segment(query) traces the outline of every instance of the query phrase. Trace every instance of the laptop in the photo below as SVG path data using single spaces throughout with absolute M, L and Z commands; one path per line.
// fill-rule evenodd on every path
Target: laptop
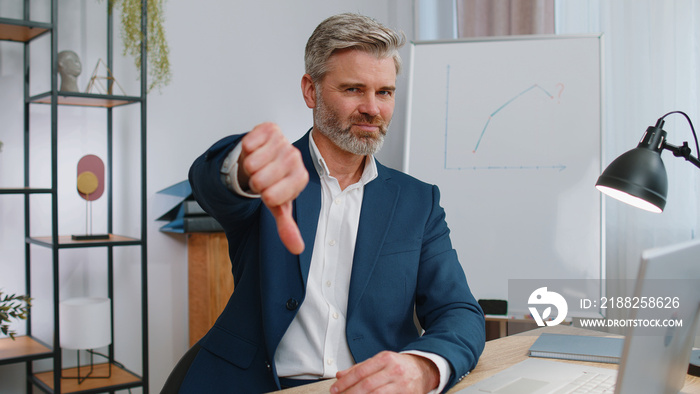
M 682 325 L 667 328 L 631 326 L 626 333 L 619 370 L 610 369 L 537 358 L 530 358 L 457 392 L 459 394 L 520 394 L 569 393 L 574 391 L 574 386 L 581 383 L 593 392 L 622 394 L 653 393 L 665 394 L 678 393 L 684 385 L 700 313 L 700 241 L 695 240 L 665 247 L 647 250 L 643 252 L 633 297 L 647 300 L 651 297 L 663 303 L 663 307 L 632 308 L 629 318 L 638 321 L 660 321 L 667 320 L 682 321 Z

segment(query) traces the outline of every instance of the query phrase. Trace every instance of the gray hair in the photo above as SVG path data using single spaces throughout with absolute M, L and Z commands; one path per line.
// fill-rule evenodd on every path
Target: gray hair
M 362 15 L 351 13 L 343 13 L 328 18 L 319 24 L 312 34 L 307 42 L 305 52 L 305 71 L 315 83 L 319 83 L 323 78 L 328 70 L 327 61 L 335 51 L 346 49 L 355 49 L 370 53 L 380 58 L 393 57 L 397 75 L 401 69 L 401 59 L 397 50 L 405 44 L 405 35 L 384 26 L 373 19 Z

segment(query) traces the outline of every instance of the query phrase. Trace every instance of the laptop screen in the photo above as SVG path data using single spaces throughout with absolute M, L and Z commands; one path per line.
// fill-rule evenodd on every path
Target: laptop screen
M 700 241 L 696 240 L 664 247 L 643 251 L 634 295 L 630 300 L 629 328 L 627 332 L 623 352 L 623 360 L 617 378 L 618 393 L 678 393 L 683 386 L 696 333 L 700 308 Z

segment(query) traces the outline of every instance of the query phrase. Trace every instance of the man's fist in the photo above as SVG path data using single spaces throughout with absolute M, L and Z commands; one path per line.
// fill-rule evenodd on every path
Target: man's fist
M 240 143 L 242 148 L 238 163 L 238 179 L 241 187 L 261 196 L 262 201 L 269 209 L 275 218 L 280 238 L 289 251 L 294 254 L 300 254 L 304 249 L 304 243 L 297 225 L 292 216 L 292 201 L 298 196 L 308 183 L 309 175 L 303 163 L 300 151 L 290 144 L 277 125 L 272 123 L 264 123 L 257 126 L 245 136 Z

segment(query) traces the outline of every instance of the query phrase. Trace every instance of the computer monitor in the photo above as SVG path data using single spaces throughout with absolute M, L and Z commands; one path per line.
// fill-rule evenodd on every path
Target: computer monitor
M 627 322 L 631 326 L 626 334 L 626 338 L 623 350 L 623 361 L 617 377 L 618 392 L 622 394 L 641 393 L 678 393 L 683 387 L 700 315 L 700 239 L 669 246 L 647 250 L 642 253 L 641 263 L 633 297 L 629 298 L 631 313 Z

